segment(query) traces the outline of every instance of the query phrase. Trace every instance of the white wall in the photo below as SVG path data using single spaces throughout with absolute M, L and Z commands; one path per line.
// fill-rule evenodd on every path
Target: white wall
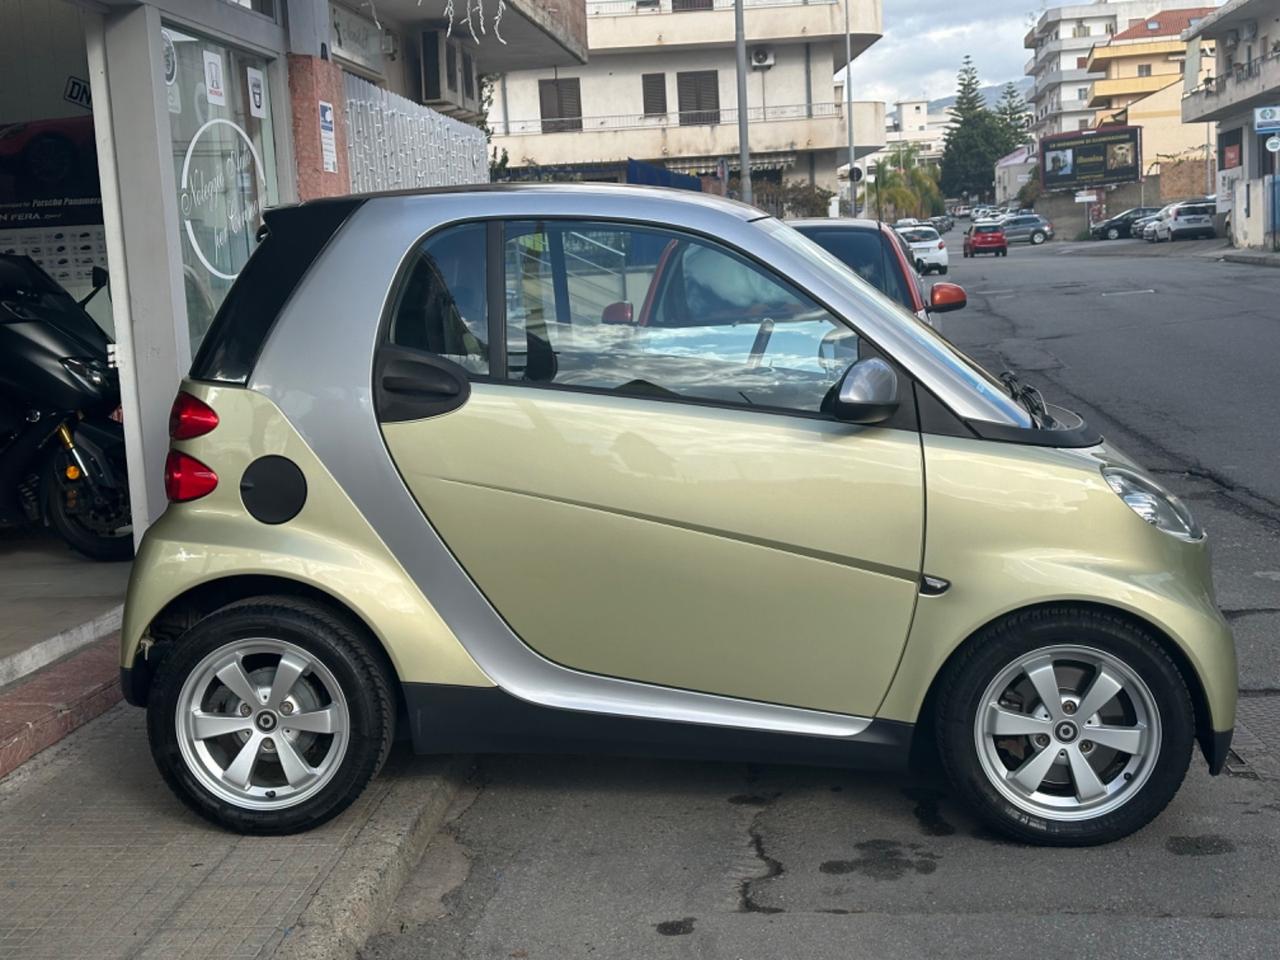
M 592 53 L 590 61 L 584 65 L 512 72 L 506 76 L 507 116 L 512 123 L 540 118 L 538 79 L 579 77 L 583 116 L 640 115 L 643 111 L 641 74 L 663 72 L 666 76 L 668 112 L 678 111 L 677 76 L 679 72 L 714 69 L 719 72 L 720 108 L 731 109 L 736 106 L 736 67 L 733 48 L 706 48 L 686 51 L 654 50 L 646 53 L 612 54 Z M 799 105 L 805 104 L 804 44 L 774 45 L 775 65 L 767 70 L 752 70 L 747 81 L 749 107 Z M 828 42 L 810 45 L 812 102 L 833 102 L 837 100 L 831 72 L 832 45 Z M 502 92 L 499 86 L 489 118 L 491 128 L 501 133 L 503 115 Z
M 1270 214 L 1270 200 L 1273 176 L 1248 180 L 1240 180 L 1235 183 L 1231 222 L 1233 245 L 1240 248 L 1270 248 L 1274 232 L 1279 225 L 1272 224 Z

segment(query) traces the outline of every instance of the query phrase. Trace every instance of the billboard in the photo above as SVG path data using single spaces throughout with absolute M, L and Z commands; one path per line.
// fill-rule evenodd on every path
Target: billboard
M 1085 189 L 1106 184 L 1137 182 L 1141 177 L 1141 127 L 1105 127 L 1100 129 L 1055 135 L 1040 140 L 1040 165 L 1042 186 L 1048 191 Z

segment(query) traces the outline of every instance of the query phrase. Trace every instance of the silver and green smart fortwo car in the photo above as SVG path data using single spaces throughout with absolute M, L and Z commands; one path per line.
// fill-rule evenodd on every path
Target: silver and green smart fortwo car
M 122 630 L 123 685 L 130 703 L 147 706 L 153 755 L 170 786 L 198 813 L 238 830 L 267 833 L 310 828 L 346 808 L 377 772 L 397 735 L 421 752 L 594 750 L 843 765 L 903 766 L 911 756 L 937 757 L 960 796 L 994 827 L 1031 843 L 1086 844 L 1116 839 L 1148 823 L 1176 794 L 1197 741 L 1212 773 L 1222 769 L 1235 720 L 1236 672 L 1232 638 L 1214 603 L 1206 538 L 1185 507 L 1071 413 L 1043 405 L 1031 388 L 995 379 L 798 232 L 753 208 L 706 196 L 640 188 L 544 185 L 324 200 L 267 213 L 264 238 L 228 296 L 173 407 L 166 484 L 171 505 L 140 544 Z

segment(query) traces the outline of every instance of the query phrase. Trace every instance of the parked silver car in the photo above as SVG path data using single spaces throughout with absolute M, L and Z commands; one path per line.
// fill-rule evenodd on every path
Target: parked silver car
M 1028 242 L 1034 245 L 1041 244 L 1054 237 L 1054 228 L 1052 222 L 1037 214 L 1016 214 L 1005 217 L 1001 222 L 1006 238 L 1010 243 L 1021 242 Z
M 1193 201 L 1173 205 L 1154 223 L 1153 230 L 1155 242 L 1173 241 L 1178 239 L 1209 238 L 1216 237 L 1214 218 L 1216 211 L 1216 203 L 1208 201 Z

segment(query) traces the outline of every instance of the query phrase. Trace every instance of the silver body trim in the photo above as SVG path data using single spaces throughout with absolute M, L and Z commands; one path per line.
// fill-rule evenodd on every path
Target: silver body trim
M 670 688 L 581 672 L 550 662 L 522 642 L 485 598 L 427 520 L 392 462 L 375 415 L 372 392 L 372 365 L 380 319 L 401 262 L 420 237 L 447 223 L 476 218 L 562 216 L 637 220 L 682 227 L 721 238 L 772 265 L 851 318 L 889 350 L 897 339 L 858 310 L 860 290 L 852 284 L 833 285 L 807 265 L 804 258 L 750 223 L 754 209 L 703 197 L 688 199 L 671 192 L 613 188 L 551 188 L 372 198 L 359 208 L 323 252 L 277 322 L 254 369 L 249 387 L 271 399 L 285 414 L 422 591 L 482 670 L 505 691 L 523 700 L 550 707 L 622 716 L 829 737 L 855 738 L 869 727 L 871 719 Z M 994 420 L 995 414 L 968 401 L 957 413 Z M 936 379 L 898 355 L 906 367 L 933 386 Z M 938 393 L 946 398 L 955 387 L 944 383 Z

